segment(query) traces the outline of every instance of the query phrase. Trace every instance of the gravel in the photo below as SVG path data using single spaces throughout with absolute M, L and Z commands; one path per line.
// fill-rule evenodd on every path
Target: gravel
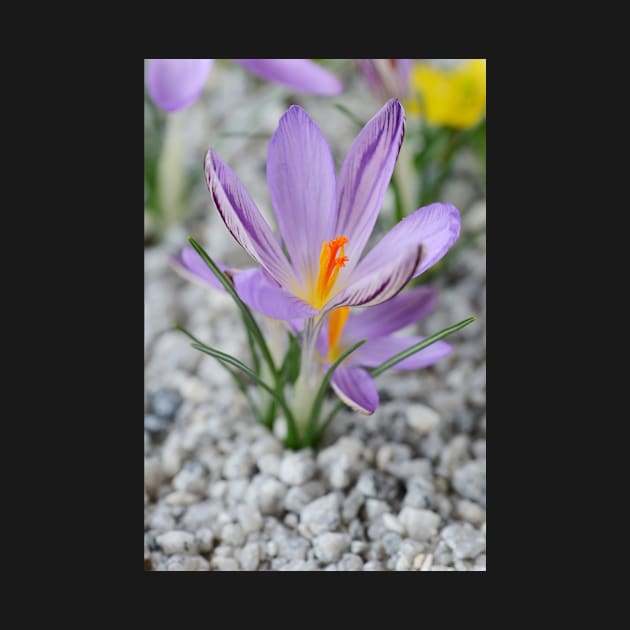
M 479 320 L 448 339 L 455 350 L 436 366 L 413 372 L 387 372 L 377 380 L 381 404 L 371 417 L 342 410 L 328 429 L 319 451 L 288 452 L 277 438 L 255 422 L 246 400 L 226 373 L 212 359 L 192 349 L 184 335 L 171 329 L 178 322 L 205 342 L 248 362 L 247 341 L 234 305 L 224 292 L 207 289 L 180 278 L 169 266 L 169 259 L 192 233 L 216 259 L 236 267 L 252 266 L 249 258 L 228 235 L 200 178 L 187 223 L 169 228 L 159 244 L 145 248 L 145 568 L 157 571 L 486 571 L 485 264 L 485 236 L 463 249 L 435 283 L 441 290 L 436 309 L 413 333 L 427 335 L 474 314 Z M 215 98 L 192 105 L 189 135 L 200 148 L 195 165 L 220 130 L 245 128 L 245 97 L 255 89 L 270 95 L 276 86 L 260 86 L 245 74 L 218 70 L 212 81 L 227 80 L 239 96 L 231 105 L 229 94 L 213 83 Z M 251 138 L 224 138 L 218 153 L 230 164 L 268 218 L 270 205 L 264 173 L 267 142 Z M 325 99 L 299 98 L 330 140 L 335 160 L 343 157 L 357 129 Z M 449 185 L 440 201 L 456 203 L 463 214 L 463 235 L 485 223 L 485 203 L 464 180 Z M 344 103 L 360 117 L 369 119 L 375 108 L 361 82 L 349 84 Z M 286 105 L 273 99 L 258 112 L 259 132 L 271 135 Z M 468 166 L 464 161 L 455 167 L 456 179 Z M 391 211 L 391 199 L 387 196 L 383 212 Z

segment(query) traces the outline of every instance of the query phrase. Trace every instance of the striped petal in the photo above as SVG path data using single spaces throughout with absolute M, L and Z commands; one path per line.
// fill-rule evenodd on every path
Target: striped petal
M 356 265 L 372 231 L 393 172 L 403 139 L 405 126 L 404 110 L 399 102 L 394 99 L 388 102 L 366 125 L 354 141 L 342 165 L 337 182 L 337 218 L 334 235 L 347 235 L 349 242 L 344 249 L 349 261 L 342 273 L 347 278 Z
M 344 403 L 356 411 L 370 416 L 377 409 L 379 402 L 379 395 L 372 377 L 364 370 L 358 367 L 347 367 L 342 364 L 334 371 L 331 383 L 335 392 Z
M 182 276 L 189 280 L 201 285 L 208 286 L 218 289 L 224 289 L 216 276 L 212 272 L 197 252 L 192 246 L 186 245 L 178 255 L 172 257 L 170 261 L 173 268 Z M 221 271 L 231 276 L 239 273 L 244 270 L 229 267 L 220 262 L 216 261 L 215 262 Z
M 460 218 L 459 211 L 452 205 L 439 203 L 435 203 L 419 209 L 402 220 L 383 237 L 364 258 L 354 273 L 364 274 L 380 267 L 398 255 L 400 251 L 414 245 L 422 245 L 424 252 L 422 262 L 414 274 L 414 278 L 440 260 L 457 239 L 460 231 Z
M 400 294 L 385 303 L 369 308 L 351 316 L 346 323 L 342 336 L 345 345 L 349 345 L 361 339 L 366 338 L 370 340 L 386 336 L 423 319 L 432 311 L 437 301 L 438 293 L 435 288 L 427 286 L 420 286 Z
M 262 266 L 279 285 L 286 287 L 295 287 L 296 283 L 294 274 L 274 234 L 240 181 L 228 166 L 211 149 L 206 156 L 205 168 L 207 184 L 220 215 L 231 234 L 250 256 Z
M 267 164 L 267 176 L 270 194 L 280 231 L 298 276 L 302 279 L 317 277 L 322 242 L 331 238 L 330 232 L 334 218 L 335 190 L 335 166 L 329 146 L 319 128 L 302 108 L 293 105 L 282 117 L 269 145 Z

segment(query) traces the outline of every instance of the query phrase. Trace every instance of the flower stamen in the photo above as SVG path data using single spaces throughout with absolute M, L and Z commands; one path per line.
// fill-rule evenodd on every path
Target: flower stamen
M 344 253 L 344 247 L 348 242 L 348 238 L 342 235 L 322 244 L 319 265 L 319 270 L 316 287 L 315 301 L 317 302 L 317 308 L 321 308 L 333 288 L 341 268 L 345 266 L 349 259 Z

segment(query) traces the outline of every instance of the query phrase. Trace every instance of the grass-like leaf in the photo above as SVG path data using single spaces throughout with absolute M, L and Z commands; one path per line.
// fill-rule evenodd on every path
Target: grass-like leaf
M 309 418 L 304 442 L 307 446 L 311 444 L 316 431 L 316 425 L 327 390 L 328 386 L 337 367 L 353 352 L 365 343 L 368 339 L 363 339 L 352 346 L 338 357 L 336 361 L 330 366 L 323 379 L 314 401 Z
M 428 337 L 422 341 L 395 355 L 377 367 L 371 370 L 370 374 L 374 377 L 378 376 L 398 363 L 438 341 L 451 334 L 458 331 L 478 319 L 473 316 L 454 325 L 446 328 Z
M 337 103 L 333 106 L 345 115 L 354 123 L 361 129 L 365 126 L 366 122 L 362 120 L 358 117 L 345 106 L 341 103 Z
M 271 354 L 258 325 L 250 310 L 245 303 L 241 300 L 229 279 L 221 271 L 200 245 L 190 236 L 188 241 L 201 257 L 206 264 L 219 280 L 223 286 L 233 299 L 241 312 L 243 319 L 245 325 L 253 337 L 260 347 L 263 357 L 268 364 L 274 378 L 277 378 L 277 370 Z M 254 347 L 251 351 L 255 352 Z

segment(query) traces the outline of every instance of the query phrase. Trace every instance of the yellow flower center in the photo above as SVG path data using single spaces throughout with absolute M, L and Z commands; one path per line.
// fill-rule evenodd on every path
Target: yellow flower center
M 334 362 L 344 350 L 344 349 L 339 343 L 343 329 L 350 312 L 350 307 L 341 307 L 332 311 L 329 321 L 328 336 L 328 354 L 325 360 L 330 363 Z
M 348 257 L 344 255 L 344 247 L 348 242 L 348 237 L 341 235 L 330 241 L 323 242 L 321 250 L 319 265 L 319 270 L 316 282 L 311 285 L 308 301 L 316 308 L 320 309 L 328 300 L 333 289 L 340 270 L 348 261 Z

